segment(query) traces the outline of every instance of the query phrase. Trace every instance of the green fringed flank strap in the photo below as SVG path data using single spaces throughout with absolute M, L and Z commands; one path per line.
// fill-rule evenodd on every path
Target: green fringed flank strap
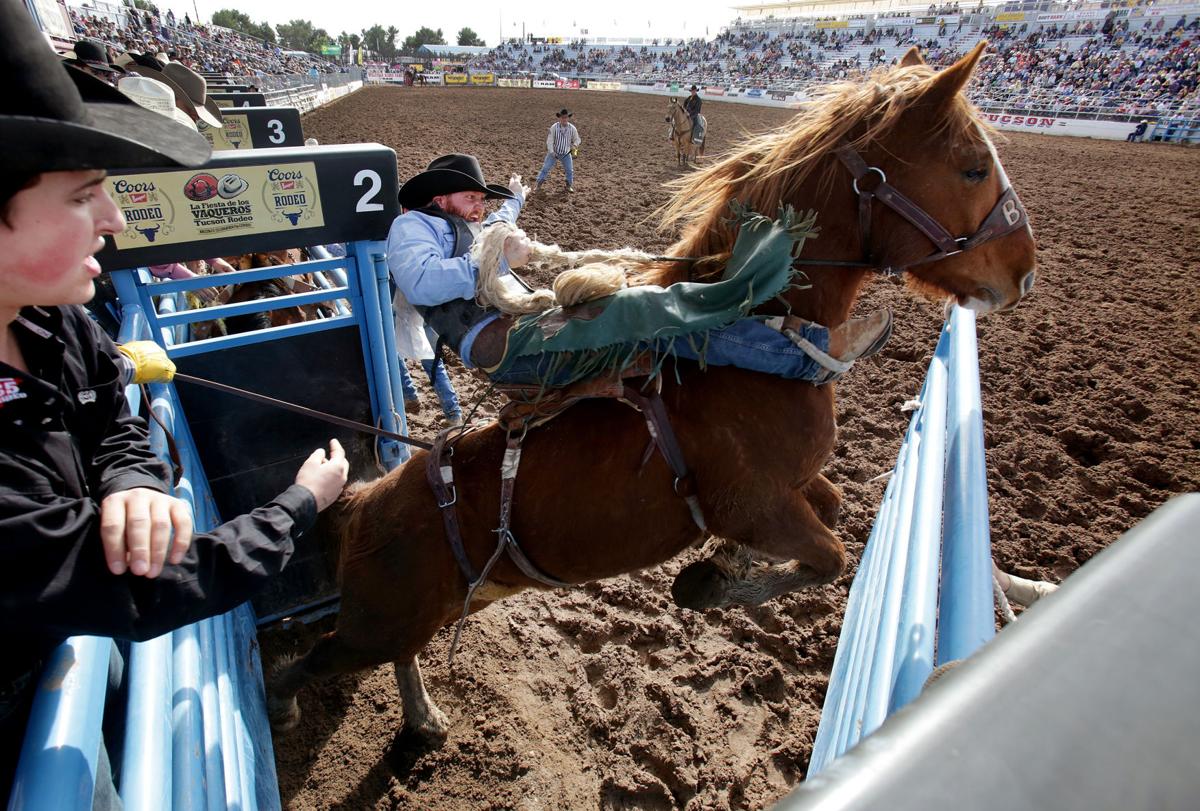
M 816 213 L 811 210 L 799 217 L 790 206 L 781 206 L 775 221 L 731 201 L 732 218 L 741 227 L 720 281 L 709 283 L 679 282 L 668 287 L 646 286 L 627 288 L 611 296 L 574 308 L 585 317 L 573 317 L 561 307 L 519 318 L 509 332 L 506 356 L 490 372 L 505 372 L 518 357 L 554 353 L 555 357 L 546 376 L 560 386 L 626 369 L 650 342 L 684 338 L 701 351 L 708 345 L 708 331 L 723 328 L 750 314 L 751 310 L 792 287 L 800 274 L 792 267 L 792 259 L 803 247 L 805 240 L 817 237 Z M 667 359 L 658 358 L 656 373 Z M 567 380 L 558 376 L 567 371 Z

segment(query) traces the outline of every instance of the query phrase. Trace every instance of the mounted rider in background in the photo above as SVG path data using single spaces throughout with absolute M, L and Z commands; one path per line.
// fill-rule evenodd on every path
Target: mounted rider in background
M 701 140 L 703 136 L 700 120 L 700 112 L 702 105 L 702 101 L 698 94 L 698 88 L 695 84 L 690 87 L 690 93 L 683 103 L 683 110 L 690 115 L 692 126 L 692 133 L 691 140 L 696 141 Z

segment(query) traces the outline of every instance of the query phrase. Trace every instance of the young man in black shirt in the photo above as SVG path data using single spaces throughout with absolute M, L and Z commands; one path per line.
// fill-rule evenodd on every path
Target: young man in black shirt
M 109 85 L 58 63 L 19 0 L 0 0 L 0 67 L 12 79 L 0 104 L 0 138 L 6 153 L 0 172 L 0 644 L 6 652 L 0 665 L 0 797 L 6 796 L 42 658 L 67 635 L 92 634 L 142 641 L 243 603 L 290 559 L 294 540 L 314 524 L 317 513 L 337 499 L 347 478 L 347 463 L 339 444 L 314 452 L 299 470 L 295 484 L 265 506 L 195 537 L 187 504 L 172 497 L 166 468 L 150 450 L 145 422 L 131 414 L 123 394 L 122 367 L 170 369 L 170 361 L 150 343 L 121 353 L 79 306 L 91 298 L 100 269 L 94 257 L 106 236 L 125 229 L 124 217 L 102 185 L 105 167 L 140 168 L 202 165 L 211 152 L 204 138 L 167 118 L 138 107 Z

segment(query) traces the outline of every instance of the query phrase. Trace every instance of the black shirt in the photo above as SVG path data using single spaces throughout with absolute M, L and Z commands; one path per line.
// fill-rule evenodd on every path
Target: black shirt
M 143 641 L 194 621 L 225 612 L 246 600 L 291 558 L 294 539 L 315 524 L 316 500 L 308 489 L 295 484 L 270 503 L 208 532 L 194 535 L 190 549 L 180 565 L 165 565 L 158 579 L 109 573 L 99 535 L 100 502 L 112 493 L 141 486 L 167 493 L 167 468 L 150 450 L 145 422 L 130 413 L 120 380 L 115 345 L 79 307 L 24 308 L 12 327 L 30 375 L 0 362 L 0 644 L 6 652 L 0 665 L 0 700 L 6 686 L 38 664 L 39 658 L 67 635 L 91 634 Z

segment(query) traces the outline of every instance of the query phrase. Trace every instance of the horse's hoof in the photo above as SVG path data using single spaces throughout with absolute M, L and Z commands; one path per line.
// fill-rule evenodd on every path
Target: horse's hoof
M 728 603 L 727 593 L 728 579 L 724 571 L 709 559 L 693 563 L 681 570 L 672 584 L 671 591 L 674 602 L 680 607 L 695 610 L 701 610 L 719 607 Z
M 295 729 L 298 725 L 301 717 L 301 713 L 296 698 L 293 697 L 289 700 L 268 699 L 268 716 L 272 729 L 278 732 L 287 732 Z
M 406 737 L 420 741 L 429 748 L 438 748 L 447 740 L 450 727 L 450 722 L 441 710 L 435 707 L 431 707 L 427 717 L 412 725 L 406 724 L 404 730 Z

